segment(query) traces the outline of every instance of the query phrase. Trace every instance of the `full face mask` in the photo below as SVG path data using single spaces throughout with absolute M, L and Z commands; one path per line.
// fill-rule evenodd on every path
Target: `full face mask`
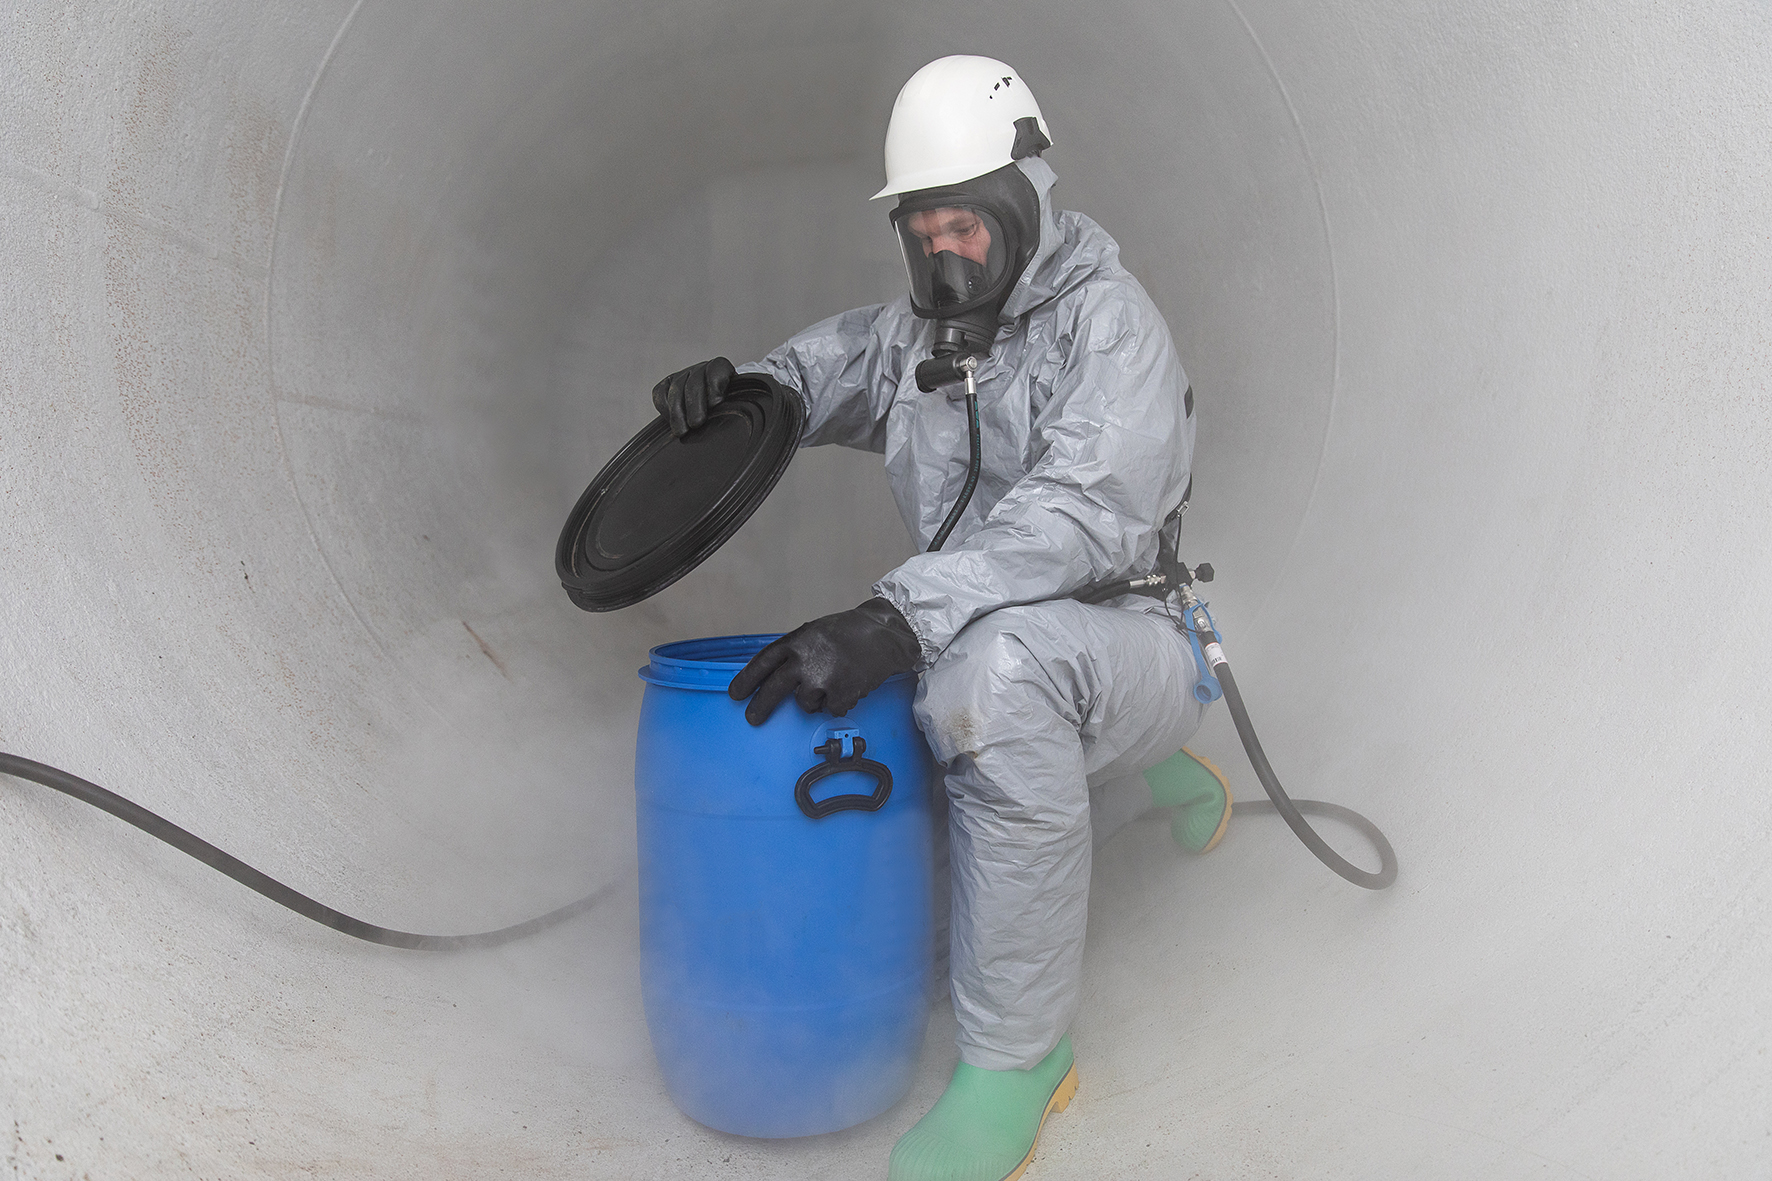
M 891 215 L 905 259 L 913 313 L 936 322 L 935 359 L 988 355 L 997 331 L 999 314 L 1038 244 L 1038 194 L 1021 170 L 1013 164 L 959 184 L 905 194 Z
M 994 214 L 984 206 L 954 204 L 906 211 L 895 222 L 907 267 L 913 310 L 922 317 L 958 320 L 967 313 L 991 302 L 1007 288 L 1009 265 L 1005 228 Z

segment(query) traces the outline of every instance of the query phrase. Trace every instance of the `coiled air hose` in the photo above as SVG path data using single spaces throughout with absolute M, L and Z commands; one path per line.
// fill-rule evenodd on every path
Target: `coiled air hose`
M 61 792 L 103 810 L 200 861 L 289 910 L 346 935 L 375 944 L 415 950 L 459 950 L 497 946 L 550 928 L 592 908 L 613 891 L 614 883 L 531 920 L 491 931 L 461 935 L 427 935 L 389 929 L 365 922 L 327 906 L 287 886 L 158 815 L 106 789 L 60 769 L 0 751 L 0 773 L 25 779 Z

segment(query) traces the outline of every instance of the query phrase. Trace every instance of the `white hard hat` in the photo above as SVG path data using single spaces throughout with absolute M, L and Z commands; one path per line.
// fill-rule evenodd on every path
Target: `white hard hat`
M 928 188 L 951 185 L 986 174 L 1051 146 L 1046 125 L 1032 94 L 1013 69 L 1001 61 L 980 56 L 954 55 L 931 61 L 910 78 L 897 96 L 886 135 L 884 155 L 887 183 L 873 199 Z

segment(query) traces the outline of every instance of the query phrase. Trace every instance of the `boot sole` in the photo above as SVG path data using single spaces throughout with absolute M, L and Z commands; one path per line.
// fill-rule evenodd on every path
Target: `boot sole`
M 1214 834 L 1205 846 L 1195 855 L 1202 855 L 1213 850 L 1222 839 L 1227 829 L 1232 810 L 1233 800 L 1226 774 L 1212 762 L 1184 747 L 1184 752 L 1205 767 L 1218 779 L 1225 794 L 1225 808 Z
M 1055 1089 L 1046 1106 L 1034 1139 L 1026 1156 L 1015 1169 L 1004 1177 L 1001 1181 L 1017 1181 L 1022 1178 L 1032 1160 L 1046 1119 L 1055 1111 L 1061 1112 L 1067 1109 L 1079 1086 L 1079 1077 L 1074 1060 Z

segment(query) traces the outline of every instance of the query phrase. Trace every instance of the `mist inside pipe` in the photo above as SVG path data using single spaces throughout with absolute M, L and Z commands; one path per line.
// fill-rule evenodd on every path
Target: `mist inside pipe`
M 1767 646 L 1755 509 L 1768 497 L 1756 381 L 1766 362 L 1764 202 L 1763 12 L 1468 11 L 1344 13 L 1118 4 L 1071 13 L 676 8 L 637 15 L 545 3 L 490 9 L 379 2 L 286 18 L 190 6 L 34 22 L 7 42 L 10 119 L 0 190 L 10 339 L 0 417 L 11 594 L 0 597 L 6 745 L 120 789 L 309 891 L 394 925 L 467 930 L 536 912 L 590 878 L 632 881 L 631 746 L 639 664 L 656 641 L 780 628 L 835 608 L 910 551 L 868 458 L 815 450 L 719 559 L 643 611 L 595 622 L 563 602 L 546 561 L 554 529 L 591 470 L 646 418 L 656 376 L 704 355 L 756 356 L 819 315 L 899 294 L 903 273 L 866 199 L 889 97 L 911 69 L 963 39 L 1039 81 L 1064 202 L 1103 222 L 1172 325 L 1200 401 L 1199 486 L 1188 556 L 1220 568 L 1212 604 L 1285 778 L 1382 816 L 1422 877 L 1380 899 L 1348 891 L 1269 824 L 1233 830 L 1209 867 L 1177 864 L 1160 825 L 1131 824 L 1096 857 L 1086 1008 L 1075 1034 L 1090 1080 L 1039 1157 L 1042 1176 L 1168 1176 L 1181 1165 L 1225 1174 L 1503 1176 L 1542 1170 L 1659 1177 L 1672 1155 L 1714 1175 L 1762 1174 L 1766 1061 L 1762 796 L 1749 791 L 1768 752 L 1756 687 Z M 433 965 L 337 944 L 94 815 L 6 792 L 0 1092 L 20 1169 L 278 1176 L 313 1166 L 395 1177 L 524 1167 L 539 1176 L 817 1176 L 877 1158 L 941 1088 L 953 1028 L 932 1029 L 917 1086 L 901 1108 L 853 1134 L 756 1151 L 685 1125 L 658 1091 L 638 1014 L 632 894 L 535 943 Z M 1659 601 L 1678 604 L 1690 659 L 1674 668 L 1644 617 L 1644 564 Z M 1201 743 L 1231 765 L 1236 741 L 1215 713 Z

